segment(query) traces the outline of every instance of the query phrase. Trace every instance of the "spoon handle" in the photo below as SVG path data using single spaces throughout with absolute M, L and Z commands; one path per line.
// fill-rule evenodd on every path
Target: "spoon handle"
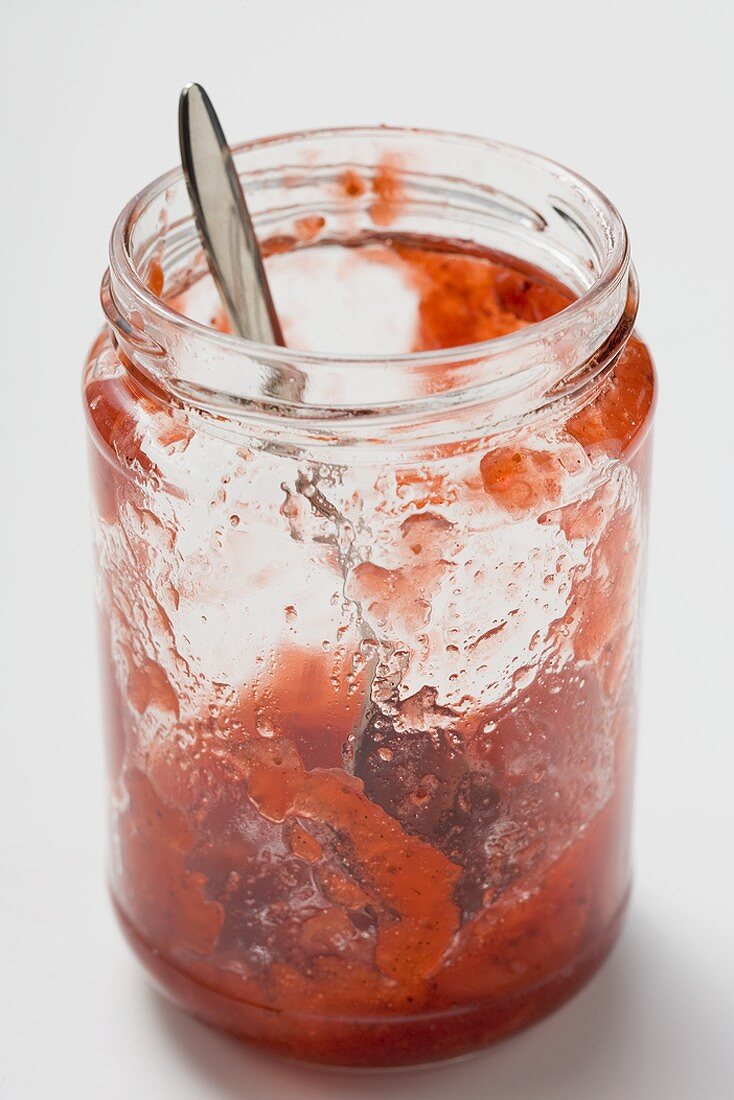
M 234 331 L 244 338 L 260 343 L 284 346 L 284 340 L 267 281 L 262 259 L 242 188 L 221 126 L 207 93 L 199 84 L 191 83 L 182 90 L 179 103 L 179 138 L 183 169 L 200 236 L 206 253 L 210 269 Z

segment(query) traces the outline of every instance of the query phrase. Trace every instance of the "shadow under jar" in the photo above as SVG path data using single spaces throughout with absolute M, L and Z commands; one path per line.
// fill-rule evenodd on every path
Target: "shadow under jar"
M 199 1018 L 271 1050 L 313 1061 L 365 1066 L 407 1064 L 459 1055 L 531 1023 L 569 997 L 598 967 L 616 938 L 629 888 L 628 850 L 640 604 L 654 378 L 649 352 L 632 332 L 638 299 L 624 226 L 612 205 L 587 182 L 551 162 L 506 146 L 450 134 L 374 129 L 306 133 L 249 144 L 236 151 L 289 348 L 258 346 L 230 335 L 201 252 L 180 172 L 160 178 L 132 201 L 115 225 L 102 295 L 107 324 L 86 365 L 85 384 L 96 507 L 95 536 L 111 792 L 111 890 L 127 937 L 162 991 Z

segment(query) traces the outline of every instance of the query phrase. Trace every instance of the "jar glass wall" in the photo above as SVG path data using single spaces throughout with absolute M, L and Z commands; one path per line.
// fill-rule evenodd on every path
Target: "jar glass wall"
M 237 154 L 289 348 L 259 347 L 229 334 L 200 250 L 179 173 L 162 178 L 133 200 L 116 225 L 102 295 L 108 326 L 93 347 L 84 375 L 93 471 L 99 602 L 111 784 L 112 892 L 126 934 L 159 985 L 180 1004 L 207 1021 L 274 1050 L 317 1061 L 377 1066 L 457 1055 L 526 1025 L 563 1001 L 595 970 L 614 942 L 629 889 L 629 825 L 653 374 L 649 353 L 633 332 L 638 296 L 623 225 L 609 201 L 574 174 L 522 151 L 453 135 L 357 129 L 296 135 L 241 147 Z

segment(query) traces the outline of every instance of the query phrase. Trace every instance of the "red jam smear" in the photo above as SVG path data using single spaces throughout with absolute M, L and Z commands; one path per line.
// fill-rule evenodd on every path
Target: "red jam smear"
M 411 270 L 414 283 L 420 291 L 419 328 L 413 351 L 444 349 L 493 339 L 515 331 L 529 323 L 541 320 L 565 308 L 574 298 L 566 289 L 545 275 L 541 282 L 537 272 L 530 275 L 508 267 L 500 258 L 479 260 L 475 254 L 412 246 L 396 241 L 392 249 Z
M 639 536 L 625 514 L 607 523 L 601 496 L 557 511 L 567 467 L 563 454 L 506 443 L 477 456 L 476 484 L 512 521 L 542 508 L 572 538 L 599 531 L 590 576 L 579 584 L 557 634 L 571 637 L 578 666 L 541 674 L 514 700 L 488 708 L 470 729 L 447 714 L 439 731 L 421 728 L 420 714 L 441 712 L 431 688 L 403 705 L 400 725 L 331 681 L 331 659 L 286 652 L 282 676 L 259 701 L 276 736 L 259 735 L 251 700 L 178 728 L 181 737 L 156 739 L 143 753 L 124 711 L 106 623 L 102 634 L 111 668 L 108 680 L 112 777 L 125 793 L 119 810 L 117 904 L 132 944 L 169 993 L 197 1016 L 271 1049 L 320 1062 L 391 1065 L 453 1056 L 524 1026 L 569 997 L 599 965 L 614 941 L 627 891 L 627 838 L 635 689 L 620 654 L 633 620 L 636 558 L 627 551 Z M 491 339 L 548 317 L 572 301 L 570 292 L 545 275 L 496 256 L 397 240 L 383 245 L 408 270 L 421 296 L 415 350 L 451 347 Z M 151 437 L 163 448 L 187 447 L 191 430 L 123 372 L 90 376 L 86 401 L 95 439 L 94 465 L 100 520 L 111 525 L 129 503 L 145 508 L 139 481 L 160 475 L 146 448 Z M 566 420 L 565 433 L 589 454 L 630 461 L 649 424 L 654 392 L 654 373 L 646 347 L 634 336 L 594 400 Z M 581 830 L 569 825 L 585 795 L 574 779 L 588 730 L 598 721 L 614 698 L 614 786 L 604 805 Z M 128 652 L 125 692 L 134 711 L 179 714 L 175 690 L 159 665 Z M 411 516 L 402 535 L 417 557 L 416 587 L 427 586 L 441 559 L 428 551 L 445 520 Z M 445 489 L 441 476 L 409 469 L 397 471 L 397 488 L 423 510 L 442 506 Z M 375 601 L 397 599 L 391 572 L 366 562 L 353 575 Z M 401 197 L 388 171 L 370 186 L 378 224 L 389 222 Z M 345 194 L 360 199 L 367 185 L 352 172 L 343 179 Z M 300 240 L 311 240 L 322 227 L 312 220 L 299 226 Z M 358 746 L 350 763 L 344 746 L 359 726 Z M 556 853 L 553 837 L 570 831 L 574 838 Z M 162 273 L 152 271 L 153 287 L 161 293 Z

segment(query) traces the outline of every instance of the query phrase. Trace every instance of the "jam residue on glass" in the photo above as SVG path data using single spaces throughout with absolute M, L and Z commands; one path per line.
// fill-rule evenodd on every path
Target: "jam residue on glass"
M 346 550 L 318 496 L 284 481 L 262 452 L 224 450 L 208 452 L 179 411 L 140 391 L 108 347 L 97 345 L 87 379 L 96 479 L 114 822 L 113 891 L 123 924 L 147 966 L 180 1003 L 209 1021 L 274 1050 L 329 1063 L 393 1064 L 451 1056 L 528 1024 L 570 995 L 600 963 L 614 940 L 627 892 L 627 829 L 635 687 L 635 648 L 646 430 L 653 398 L 653 370 L 645 346 L 634 336 L 598 395 L 550 433 L 522 432 L 446 463 L 371 470 L 337 502 L 341 512 L 362 495 Z M 447 348 L 500 337 L 564 309 L 574 296 L 547 275 L 501 256 L 385 234 L 362 242 L 364 261 L 397 269 L 417 299 L 411 351 Z M 389 226 L 399 195 L 387 174 L 369 196 L 377 226 Z M 323 218 L 301 220 L 293 239 L 306 248 L 323 230 Z M 178 487 L 159 509 L 142 483 Z M 272 543 L 253 506 L 283 528 Z M 242 653 L 232 639 L 251 630 L 258 636 Z M 356 175 L 342 182 L 361 200 L 365 184 Z M 163 292 L 160 268 L 151 271 L 151 288 Z

